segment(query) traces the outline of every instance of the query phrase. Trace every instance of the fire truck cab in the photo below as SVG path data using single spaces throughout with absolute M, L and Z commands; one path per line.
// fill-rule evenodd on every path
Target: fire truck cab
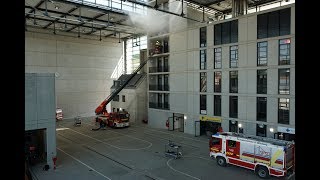
M 212 135 L 212 136 L 209 142 L 210 153 L 210 157 L 215 158 L 218 165 L 223 166 L 230 164 L 253 170 L 255 171 L 257 175 L 261 178 L 267 178 L 271 175 L 273 176 L 280 177 L 294 175 L 294 152 L 294 142 L 280 140 L 274 139 L 255 136 L 249 136 L 241 134 L 229 132 L 223 132 Z
M 121 111 L 117 112 L 105 113 L 102 115 L 97 116 L 96 121 L 97 122 L 104 121 L 107 126 L 112 127 L 128 127 L 130 125 L 129 122 L 130 115 L 129 114 L 127 111 Z

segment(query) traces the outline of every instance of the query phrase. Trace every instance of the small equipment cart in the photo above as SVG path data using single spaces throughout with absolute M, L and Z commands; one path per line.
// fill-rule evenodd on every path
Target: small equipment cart
M 81 120 L 80 116 L 78 116 L 74 118 L 74 126 L 80 126 L 81 124 Z
M 167 156 L 171 156 L 175 158 L 176 159 L 181 158 L 182 156 L 182 147 L 179 145 L 175 144 L 171 141 L 169 140 L 168 144 L 165 145 L 165 155 Z

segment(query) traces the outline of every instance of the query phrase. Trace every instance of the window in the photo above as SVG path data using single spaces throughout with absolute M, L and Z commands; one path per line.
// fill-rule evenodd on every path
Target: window
M 212 138 L 211 143 L 213 146 L 216 145 L 220 145 L 220 140 L 221 142 L 220 138 Z
M 217 24 L 214 27 L 214 45 L 226 44 L 230 43 L 234 43 L 238 42 L 238 20 L 234 20 L 228 22 Z
M 289 8 L 285 9 L 280 10 L 280 16 L 279 14 L 280 22 L 280 36 L 286 35 L 290 34 L 290 26 L 291 18 L 290 20 L 291 9 Z
M 214 48 L 214 68 L 217 69 L 221 69 L 222 67 L 222 48 Z
M 278 123 L 283 124 L 289 124 L 289 99 L 287 98 L 279 98 L 278 116 Z
M 167 74 L 165 75 L 164 76 L 164 91 L 169 91 L 169 75 Z
M 119 108 L 117 108 L 117 112 L 119 112 Z
M 113 101 L 115 101 L 119 102 L 119 95 L 116 95 L 113 99 Z
M 157 107 L 161 109 L 163 108 L 163 94 L 159 93 L 158 96 L 158 103 Z
M 125 102 L 125 95 L 122 95 L 122 102 Z
M 221 116 L 221 95 L 214 95 L 214 116 Z
M 256 134 L 257 136 L 266 137 L 266 125 L 262 124 L 257 124 L 256 127 Z
M 233 132 L 237 133 L 238 131 L 238 122 L 237 121 L 229 120 L 229 132 Z
M 290 94 L 290 69 L 288 68 L 286 69 L 279 69 L 279 94 Z
M 231 140 L 227 140 L 228 142 L 228 147 L 231 148 L 235 148 L 236 146 L 236 141 Z
M 169 94 L 164 94 L 164 109 L 169 109 Z
M 258 42 L 257 47 L 257 66 L 267 66 L 267 56 L 268 48 L 268 44 L 265 40 L 265 42 Z
M 200 114 L 206 114 L 207 113 L 206 110 L 207 106 L 206 101 L 206 95 L 200 95 Z
M 113 108 L 113 112 L 115 112 L 115 108 Z
M 221 24 L 218 24 L 214 25 L 214 45 L 220 45 L 221 43 L 221 38 L 222 40 L 221 36 L 222 34 L 221 30 L 222 28 Z
M 232 118 L 238 118 L 238 97 L 236 96 L 230 96 L 229 99 L 229 117 Z
M 231 46 L 230 49 L 230 68 L 237 68 L 238 66 L 238 46 Z
M 281 36 L 290 34 L 290 30 L 291 12 L 290 8 L 286 8 L 288 9 L 284 9 L 267 13 L 261 14 L 257 16 L 257 37 L 258 39 L 272 37 Z
M 206 47 L 206 31 L 207 31 L 206 27 L 201 27 L 200 30 L 200 47 Z
M 200 50 L 200 68 L 201 70 L 205 70 L 206 68 L 206 50 Z
M 266 122 L 267 118 L 266 120 L 267 116 L 267 98 L 265 97 L 257 97 L 257 121 L 261 121 Z
M 221 73 L 222 75 L 221 71 L 217 71 L 215 72 L 214 73 L 214 92 L 221 92 Z
M 267 70 L 257 70 L 257 94 L 267 94 Z
M 206 72 L 202 72 L 201 74 L 200 72 L 200 92 L 206 92 L 207 90 L 207 73 Z
M 281 39 L 283 40 L 279 40 L 279 65 L 289 65 L 290 63 L 290 41 L 291 43 L 290 39 Z
M 229 89 L 230 93 L 237 93 L 238 91 L 238 71 L 230 71 L 230 87 Z

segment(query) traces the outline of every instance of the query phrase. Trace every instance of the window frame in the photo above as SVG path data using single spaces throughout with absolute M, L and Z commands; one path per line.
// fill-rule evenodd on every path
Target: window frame
M 281 124 L 285 124 L 289 125 L 290 123 L 290 99 L 288 98 L 278 98 L 278 123 Z M 283 113 L 287 113 L 288 119 L 286 119 L 284 118 L 285 114 Z M 282 113 L 281 110 L 281 109 L 284 109 Z M 280 101 L 283 100 L 283 102 Z M 280 115 L 281 113 L 282 115 L 282 116 Z
M 222 48 L 220 47 L 216 48 L 214 48 L 214 69 L 221 69 L 222 67 Z
M 267 94 L 267 73 L 268 73 L 267 69 L 258 69 L 257 72 L 257 94 Z M 263 77 L 265 76 L 265 78 L 260 78 L 260 76 L 264 76 Z
M 221 85 L 222 81 L 222 71 L 214 71 L 214 92 L 217 93 L 221 93 L 222 87 L 222 83 Z M 220 75 L 217 75 L 218 74 Z
M 279 44 L 278 49 L 278 65 L 290 65 L 291 55 L 291 38 L 286 38 L 284 39 L 279 39 L 278 44 Z M 281 50 L 285 50 L 281 48 L 285 47 L 286 48 L 285 51 L 289 52 L 286 54 L 281 54 Z
M 200 92 L 207 92 L 207 72 L 200 72 Z M 204 82 L 206 83 L 203 83 Z
M 238 93 L 238 71 L 233 71 L 229 71 L 229 93 Z M 236 77 L 236 81 L 233 81 L 235 82 L 235 86 L 237 87 L 233 88 L 232 83 L 233 83 L 232 79 L 235 79 L 235 78 L 230 78 L 232 77 L 232 73 L 235 73 L 236 72 Z M 235 77 L 235 74 L 234 75 Z
M 200 70 L 206 70 L 207 68 L 207 54 L 206 56 L 207 52 L 206 54 L 206 49 L 202 49 L 204 50 L 200 50 Z
M 257 66 L 267 66 L 268 64 L 268 41 L 261 41 L 263 42 L 258 42 L 257 45 Z M 265 56 L 261 56 L 261 52 L 265 52 L 266 54 Z M 265 51 L 260 50 L 262 49 L 265 49 Z M 264 58 L 265 58 L 265 60 L 261 60 Z M 265 44 L 265 46 L 262 45 Z M 264 62 L 266 63 L 261 63 Z
M 238 68 L 239 58 L 239 49 L 238 45 L 233 45 L 235 46 L 230 46 L 229 49 L 229 56 L 230 54 L 229 61 L 229 67 L 232 68 Z
M 257 97 L 257 105 L 256 116 L 256 120 L 259 121 L 263 122 L 267 122 L 267 97 Z M 260 109 L 263 109 L 263 106 L 262 106 L 260 102 L 265 102 L 265 106 L 264 107 L 265 107 L 264 112 L 265 116 L 264 114 L 265 117 L 262 117 L 258 115 L 263 113 L 259 112 L 261 113 L 258 112 L 262 110 Z
M 282 69 L 278 69 L 278 94 L 281 95 L 290 95 L 290 68 L 280 68 Z M 281 74 L 285 74 L 280 72 L 283 71 L 288 71 L 289 69 L 289 72 L 287 73 L 285 72 L 286 75 L 284 76 L 285 78 L 285 82 L 286 82 L 284 86 L 283 84 L 285 83 L 281 83 L 281 76 L 282 78 Z

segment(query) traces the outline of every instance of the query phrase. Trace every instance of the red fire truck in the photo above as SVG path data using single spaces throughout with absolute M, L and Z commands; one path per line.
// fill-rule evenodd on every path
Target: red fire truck
M 294 176 L 294 169 L 295 157 L 294 159 L 295 147 L 294 142 L 280 140 L 255 136 L 249 136 L 241 134 L 229 132 L 223 132 L 212 135 L 209 143 L 210 151 L 210 157 L 215 158 L 218 165 L 223 166 L 230 164 L 253 170 L 255 171 L 257 175 L 261 178 L 268 178 L 270 175 L 279 177 L 288 176 Z

